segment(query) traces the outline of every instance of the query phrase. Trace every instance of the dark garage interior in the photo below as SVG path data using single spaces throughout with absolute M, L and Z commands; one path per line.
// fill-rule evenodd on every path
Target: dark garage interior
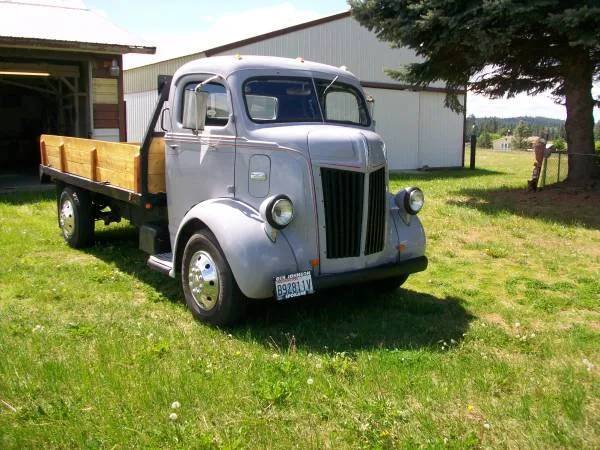
M 88 129 L 86 102 L 88 89 L 83 80 L 88 78 L 80 76 L 83 71 L 79 64 L 38 64 L 4 60 L 0 67 L 0 171 L 8 173 L 36 174 L 39 163 L 39 136 L 44 133 L 77 136 L 82 136 L 82 130 Z

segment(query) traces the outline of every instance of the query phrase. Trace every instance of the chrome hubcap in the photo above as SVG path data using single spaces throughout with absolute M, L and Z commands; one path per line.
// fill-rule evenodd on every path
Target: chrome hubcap
M 74 218 L 74 209 L 72 203 L 69 199 L 65 199 L 62 203 L 59 216 L 59 220 L 61 228 L 65 237 L 68 238 L 73 234 L 75 221 Z
M 219 291 L 219 278 L 216 265 L 210 255 L 204 251 L 197 251 L 191 258 L 188 269 L 188 285 L 194 300 L 201 309 L 208 311 L 215 307 L 217 302 Z

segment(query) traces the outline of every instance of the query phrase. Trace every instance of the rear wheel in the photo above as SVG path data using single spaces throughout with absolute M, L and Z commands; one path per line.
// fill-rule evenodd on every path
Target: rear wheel
M 75 189 L 71 187 L 65 187 L 61 192 L 58 203 L 58 220 L 61 231 L 65 240 L 71 247 L 80 248 L 88 246 L 92 244 L 94 239 L 94 219 L 90 194 L 86 191 Z
M 181 276 L 182 285 L 187 305 L 194 317 L 200 321 L 217 325 L 230 325 L 239 320 L 245 311 L 246 305 L 246 300 L 238 287 L 228 263 L 214 235 L 209 230 L 203 230 L 196 233 L 191 237 L 186 245 L 183 255 Z

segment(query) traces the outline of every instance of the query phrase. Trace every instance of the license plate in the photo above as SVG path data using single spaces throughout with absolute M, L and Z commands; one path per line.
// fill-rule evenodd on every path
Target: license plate
M 312 275 L 310 271 L 309 271 L 281 276 L 275 278 L 275 292 L 277 300 L 282 300 L 314 293 L 313 281 L 312 280 Z

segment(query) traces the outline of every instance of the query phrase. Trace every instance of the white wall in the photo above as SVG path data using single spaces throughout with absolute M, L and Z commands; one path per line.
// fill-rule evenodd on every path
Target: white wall
M 463 142 L 463 115 L 453 112 L 444 106 L 445 94 L 432 92 L 420 92 L 419 115 L 419 167 L 427 166 L 432 167 L 454 167 L 462 165 Z
M 141 142 L 145 135 L 147 126 L 153 114 L 158 97 L 157 90 L 144 92 L 125 94 L 124 98 L 126 103 L 127 142 Z
M 373 97 L 375 101 L 374 108 L 374 115 L 376 123 L 376 131 L 385 139 L 389 166 L 391 170 L 416 169 L 419 165 L 419 135 L 417 131 L 419 127 L 419 117 L 418 113 L 419 103 L 419 92 L 414 92 L 366 88 L 365 92 Z

